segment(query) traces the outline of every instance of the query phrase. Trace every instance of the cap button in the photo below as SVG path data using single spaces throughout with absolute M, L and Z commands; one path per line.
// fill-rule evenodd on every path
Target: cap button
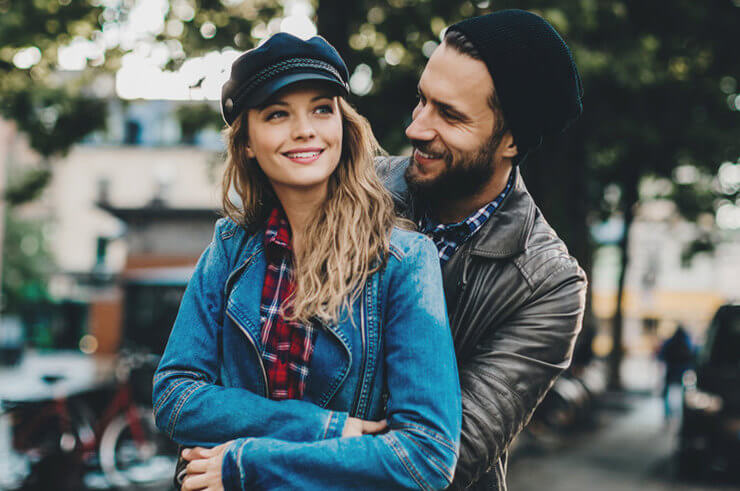
M 233 100 L 230 98 L 229 98 L 225 101 L 224 106 L 227 111 L 231 111 L 233 108 Z

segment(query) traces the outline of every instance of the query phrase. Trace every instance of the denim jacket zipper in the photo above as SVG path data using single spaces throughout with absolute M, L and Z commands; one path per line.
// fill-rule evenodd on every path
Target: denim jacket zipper
M 365 324 L 365 304 L 366 300 L 363 288 L 363 293 L 360 305 L 360 325 L 362 356 L 360 370 L 360 378 L 356 389 L 352 406 L 352 410 L 350 414 L 354 417 L 362 417 L 356 413 L 359 408 L 360 398 L 365 380 L 365 375 L 367 360 L 367 346 Z
M 269 397 L 268 388 L 268 380 L 262 357 L 255 341 L 252 337 L 238 320 L 227 311 L 227 316 L 235 323 L 250 342 L 254 349 L 261 370 L 264 389 L 264 397 Z
M 240 322 L 226 308 L 225 310 L 227 315 L 247 338 L 254 349 L 261 370 L 264 390 L 264 397 L 269 397 L 268 379 L 260 351 L 256 342 Z M 235 270 L 231 273 L 227 279 L 224 290 L 224 298 L 228 298 L 230 288 L 233 282 L 238 275 L 241 274 L 252 261 L 259 251 L 259 250 L 253 253 Z

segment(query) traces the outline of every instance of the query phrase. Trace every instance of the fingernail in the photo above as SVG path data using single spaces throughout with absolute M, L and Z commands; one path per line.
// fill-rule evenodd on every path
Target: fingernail
M 187 458 L 189 456 L 190 452 L 190 450 L 188 449 L 184 449 L 182 452 L 182 456 L 185 458 Z

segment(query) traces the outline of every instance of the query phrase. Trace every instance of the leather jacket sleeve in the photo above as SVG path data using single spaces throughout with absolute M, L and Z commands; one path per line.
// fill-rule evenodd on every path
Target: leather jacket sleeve
M 576 337 L 580 329 L 585 302 L 586 280 L 585 275 L 572 258 L 563 259 L 563 263 L 529 293 L 529 297 L 504 323 L 486 326 L 473 356 L 458 361 L 462 395 L 463 415 L 460 454 L 454 482 L 449 489 L 463 489 L 475 482 L 499 460 L 515 437 L 528 422 L 538 404 L 559 375 L 569 366 Z M 491 302 L 497 296 L 492 294 L 484 301 Z M 481 312 L 487 312 L 486 305 L 481 305 Z

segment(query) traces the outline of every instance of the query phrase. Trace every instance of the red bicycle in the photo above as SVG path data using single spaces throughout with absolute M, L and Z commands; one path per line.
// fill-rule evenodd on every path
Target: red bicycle
M 158 361 L 155 355 L 127 353 L 120 356 L 116 364 L 114 382 L 111 387 L 58 397 L 51 400 L 24 402 L 3 401 L 4 408 L 12 413 L 13 425 L 13 447 L 30 461 L 32 471 L 23 487 L 36 487 L 31 483 L 38 483 L 41 490 L 46 488 L 39 483 L 53 480 L 53 489 L 79 489 L 82 476 L 86 470 L 100 468 L 109 486 L 125 488 L 168 484 L 177 460 L 177 447 L 158 431 L 154 423 L 150 402 L 151 392 L 151 377 Z M 63 378 L 48 374 L 43 380 L 52 386 Z M 98 418 L 92 407 L 103 407 Z

